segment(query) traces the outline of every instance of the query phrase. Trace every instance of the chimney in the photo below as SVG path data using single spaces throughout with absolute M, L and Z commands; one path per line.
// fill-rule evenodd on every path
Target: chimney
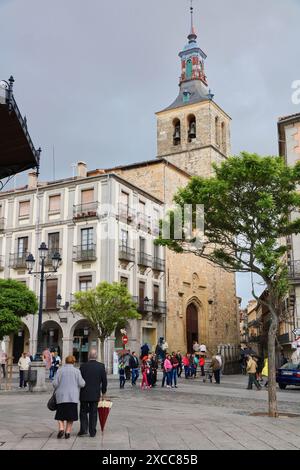
M 79 178 L 83 178 L 87 177 L 87 164 L 84 162 L 81 161 L 77 163 L 77 175 Z
M 38 184 L 38 177 L 36 172 L 29 172 L 28 175 L 28 189 L 36 189 Z

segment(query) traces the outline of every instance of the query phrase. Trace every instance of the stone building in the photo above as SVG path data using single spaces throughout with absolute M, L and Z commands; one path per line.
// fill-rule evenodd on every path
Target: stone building
M 208 176 L 213 174 L 212 163 L 218 164 L 225 160 L 230 152 L 230 117 L 217 105 L 208 87 L 204 63 L 206 56 L 197 43 L 197 37 L 193 24 L 193 10 L 192 15 L 191 31 L 188 37 L 188 43 L 179 55 L 181 59 L 181 71 L 179 95 L 171 106 L 157 113 L 157 159 L 113 168 L 106 171 L 116 173 L 128 181 L 141 185 L 147 191 L 162 200 L 168 208 L 172 203 L 174 195 L 180 187 L 186 186 L 192 175 Z M 229 345 L 232 360 L 235 355 L 240 341 L 239 332 L 239 312 L 236 301 L 235 276 L 191 254 L 177 254 L 167 250 L 166 257 L 167 340 L 171 350 L 191 351 L 193 340 L 205 342 L 212 354 L 220 345 Z

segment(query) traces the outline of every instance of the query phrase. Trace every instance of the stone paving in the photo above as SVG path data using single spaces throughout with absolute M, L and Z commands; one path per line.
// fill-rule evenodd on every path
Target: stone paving
M 54 450 L 55 449 L 119 450 L 137 449 L 158 450 L 175 449 L 180 450 L 241 449 L 277 449 L 296 450 L 300 449 L 300 418 L 292 418 L 282 417 L 278 419 L 250 416 L 253 411 L 267 411 L 267 391 L 245 390 L 247 378 L 242 376 L 224 376 L 221 385 L 203 383 L 201 379 L 191 380 L 180 379 L 177 389 L 158 388 L 141 391 L 127 383 L 124 390 L 119 390 L 117 378 L 109 377 L 108 397 L 114 401 L 103 438 L 99 430 L 95 438 L 76 436 L 80 424 L 75 422 L 70 440 L 56 440 L 57 429 L 54 414 L 47 409 L 46 404 L 51 392 L 37 394 L 26 391 L 10 392 L 0 391 L 0 450 L 11 449 L 17 450 L 30 449 Z M 300 414 L 300 389 L 290 389 L 278 392 L 280 411 Z

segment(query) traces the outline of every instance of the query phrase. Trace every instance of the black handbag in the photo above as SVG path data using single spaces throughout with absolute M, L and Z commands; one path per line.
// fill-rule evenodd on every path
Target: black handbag
M 47 404 L 48 409 L 51 411 L 56 411 L 57 409 L 57 403 L 55 393 L 55 391 L 49 400 Z

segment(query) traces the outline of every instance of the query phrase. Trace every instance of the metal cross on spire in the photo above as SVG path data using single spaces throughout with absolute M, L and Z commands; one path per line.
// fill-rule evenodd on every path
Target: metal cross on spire
M 194 30 L 193 17 L 193 0 L 190 0 L 190 4 L 191 4 L 190 8 L 191 16 L 191 32 L 195 31 Z

